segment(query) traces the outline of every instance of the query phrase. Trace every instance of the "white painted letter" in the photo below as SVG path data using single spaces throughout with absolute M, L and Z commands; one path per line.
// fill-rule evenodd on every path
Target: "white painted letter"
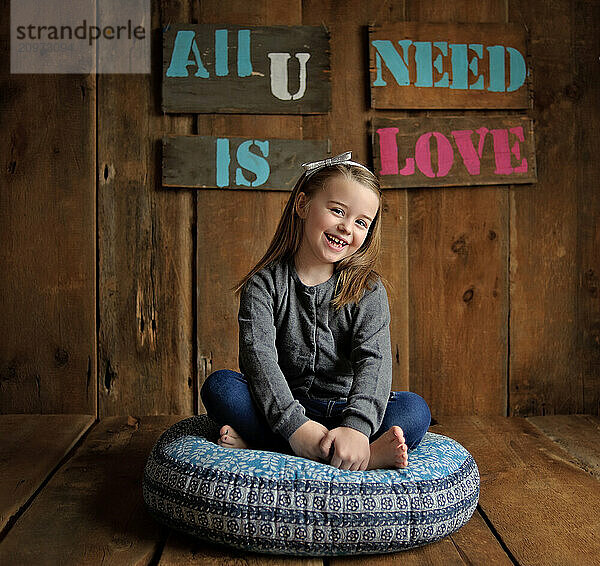
M 300 64 L 299 81 L 299 89 L 295 94 L 291 95 L 288 90 L 288 61 L 292 56 L 288 53 L 269 53 L 268 56 L 271 61 L 270 69 L 271 79 L 271 91 L 274 96 L 281 100 L 297 100 L 304 96 L 306 89 L 306 63 L 310 57 L 310 53 L 297 53 L 296 56 Z

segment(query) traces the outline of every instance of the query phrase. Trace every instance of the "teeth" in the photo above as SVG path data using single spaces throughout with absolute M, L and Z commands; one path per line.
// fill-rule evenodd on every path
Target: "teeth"
M 328 234 L 326 234 L 327 237 L 335 243 L 339 245 L 344 245 L 346 244 L 335 237 Z

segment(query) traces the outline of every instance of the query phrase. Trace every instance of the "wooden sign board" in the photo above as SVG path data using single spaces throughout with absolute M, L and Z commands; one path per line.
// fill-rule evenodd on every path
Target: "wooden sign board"
M 493 116 L 427 118 L 423 117 L 373 120 L 371 124 L 374 161 L 374 171 L 378 176 L 383 188 L 433 187 L 528 183 L 537 182 L 532 119 L 514 116 Z
M 415 109 L 480 108 L 529 108 L 530 75 L 526 50 L 527 40 L 525 27 L 515 24 L 448 24 L 404 22 L 383 26 L 369 26 L 370 78 L 371 104 L 373 108 Z
M 163 57 L 162 108 L 164 112 L 292 114 L 327 113 L 331 108 L 329 35 L 325 27 L 309 26 L 251 26 L 178 24 L 168 26 L 163 32 Z
M 327 158 L 330 152 L 328 140 L 305 140 L 275 139 L 259 140 L 244 138 L 202 136 L 172 135 L 163 138 L 163 146 L 162 185 L 168 187 L 209 188 L 230 189 L 291 190 L 302 173 L 301 163 Z

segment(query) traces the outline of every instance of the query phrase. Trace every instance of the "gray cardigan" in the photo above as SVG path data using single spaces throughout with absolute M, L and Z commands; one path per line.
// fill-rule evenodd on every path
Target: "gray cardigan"
M 238 317 L 239 327 L 239 367 L 248 381 L 251 395 L 265 416 L 273 431 L 280 434 L 287 440 L 303 424 L 309 420 L 302 405 L 296 400 L 296 396 L 318 399 L 332 399 L 348 401 L 342 413 L 341 426 L 351 427 L 370 437 L 380 428 L 387 405 L 392 385 L 392 362 L 389 326 L 390 316 L 387 292 L 380 279 L 364 294 L 359 302 L 346 305 L 337 312 L 330 306 L 339 274 L 335 272 L 329 280 L 314 286 L 303 285 L 296 271 L 294 262 L 292 258 L 266 266 L 248 280 L 241 293 Z

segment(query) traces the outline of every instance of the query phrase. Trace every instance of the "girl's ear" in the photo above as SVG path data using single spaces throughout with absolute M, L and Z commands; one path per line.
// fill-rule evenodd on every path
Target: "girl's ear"
M 296 199 L 295 205 L 295 209 L 299 217 L 303 219 L 305 218 L 308 208 L 308 199 L 305 193 L 300 192 Z

